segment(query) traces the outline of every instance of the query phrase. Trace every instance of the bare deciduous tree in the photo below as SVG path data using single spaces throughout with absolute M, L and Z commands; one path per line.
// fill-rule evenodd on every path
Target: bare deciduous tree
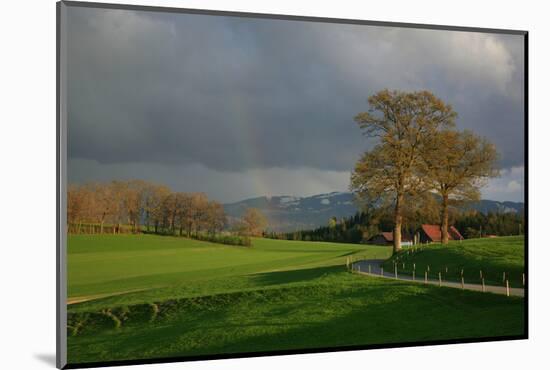
M 427 142 L 433 139 L 439 129 L 454 126 L 455 113 L 451 106 L 445 103 L 428 91 L 410 92 L 412 93 L 384 90 L 368 98 L 370 111 L 357 114 L 355 120 L 366 136 L 379 138 L 379 143 L 371 150 L 365 153 L 356 165 L 351 177 L 351 189 L 361 198 L 368 198 L 370 202 L 382 199 L 392 203 L 394 211 L 393 248 L 394 252 L 401 250 L 401 232 L 405 197 L 415 195 L 425 190 L 423 181 L 418 174 L 418 167 L 421 160 L 421 150 Z
M 431 142 L 427 143 L 423 151 L 422 176 L 441 198 L 440 214 L 442 243 L 447 244 L 449 239 L 448 235 L 449 219 L 449 205 L 456 205 L 468 201 L 478 200 L 480 195 L 479 189 L 485 184 L 488 178 L 498 176 L 499 172 L 496 166 L 498 156 L 495 146 L 487 140 L 476 135 L 470 131 L 460 131 L 443 130 L 437 134 Z
M 248 208 L 242 218 L 240 228 L 240 232 L 245 235 L 254 236 L 261 236 L 263 231 L 268 224 L 267 220 L 263 214 L 259 209 L 253 208 Z

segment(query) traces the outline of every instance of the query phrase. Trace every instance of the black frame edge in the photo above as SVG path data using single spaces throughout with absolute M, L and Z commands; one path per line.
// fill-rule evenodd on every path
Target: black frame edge
M 525 274 L 524 312 L 524 322 L 525 338 L 529 339 L 529 230 L 529 144 L 529 32 L 525 32 L 523 44 L 523 49 L 524 55 L 523 59 L 524 87 L 524 95 L 523 107 L 524 111 L 523 126 L 524 130 L 523 139 L 524 140 L 523 147 L 524 152 L 523 159 L 524 164 L 523 183 L 523 201 L 524 237 L 524 270 Z
M 488 337 L 480 338 L 456 339 L 451 340 L 410 342 L 383 344 L 334 347 L 289 350 L 267 351 L 239 353 L 233 353 L 210 355 L 202 355 L 178 357 L 155 358 L 130 360 L 103 361 L 93 362 L 68 364 L 62 369 L 74 369 L 118 366 L 137 365 L 182 362 L 186 362 L 210 360 L 217 360 L 243 358 L 264 357 L 291 355 L 316 354 L 321 353 L 344 352 L 363 350 L 417 347 L 459 344 L 467 344 L 504 341 L 517 340 L 524 340 L 528 338 L 522 334 L 517 336 Z

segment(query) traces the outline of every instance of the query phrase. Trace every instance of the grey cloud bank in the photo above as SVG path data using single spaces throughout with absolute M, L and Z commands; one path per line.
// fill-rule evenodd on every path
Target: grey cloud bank
M 461 128 L 470 128 L 494 141 L 501 155 L 501 166 L 506 169 L 523 167 L 523 42 L 522 37 L 473 33 L 226 17 L 70 8 L 68 65 L 69 79 L 69 181 L 76 182 L 132 176 L 168 184 L 180 191 L 202 190 L 214 194 L 222 201 L 236 200 L 264 193 L 304 195 L 347 188 L 349 173 L 360 154 L 370 146 L 353 122 L 354 114 L 367 109 L 366 98 L 378 90 L 384 88 L 411 90 L 428 89 L 453 105 L 459 114 L 457 125 Z M 502 187 L 489 185 L 483 192 L 488 198 L 506 196 L 508 200 L 522 200 L 522 190 L 502 193 Z M 523 181 L 515 176 L 511 181 Z

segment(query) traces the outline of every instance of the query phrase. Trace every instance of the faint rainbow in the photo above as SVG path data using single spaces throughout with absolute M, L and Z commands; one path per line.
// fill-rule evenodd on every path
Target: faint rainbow
M 261 167 L 263 151 L 257 136 L 257 127 L 256 129 L 257 120 L 254 116 L 250 114 L 251 110 L 249 108 L 250 100 L 246 99 L 239 94 L 234 94 L 231 99 L 231 110 L 234 118 L 237 141 L 237 150 L 239 151 L 240 157 L 244 162 L 244 167 L 248 169 L 260 169 L 253 172 L 254 190 L 260 196 L 273 196 L 269 181 L 262 175 Z

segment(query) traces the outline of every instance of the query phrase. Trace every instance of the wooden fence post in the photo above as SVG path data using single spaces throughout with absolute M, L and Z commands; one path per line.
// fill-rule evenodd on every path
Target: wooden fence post
M 506 283 L 506 294 L 509 298 L 510 294 L 509 282 L 507 278 Z
M 368 264 L 368 273 L 371 274 L 371 266 L 372 265 Z
M 464 278 L 462 275 L 461 280 L 461 286 L 463 290 L 464 288 Z
M 381 267 L 380 274 L 382 277 L 383 275 L 383 267 Z
M 442 285 L 441 272 L 439 272 L 439 287 L 443 286 Z
M 503 282 L 505 282 L 506 278 L 506 274 L 507 273 L 503 272 Z
M 482 285 L 482 292 L 485 292 L 485 285 L 484 278 L 481 279 Z
M 525 285 L 525 273 L 522 273 L 522 283 L 524 287 Z
M 413 270 L 412 275 L 412 280 L 415 281 L 415 270 Z
M 426 285 L 427 283 L 427 277 L 428 273 L 429 272 L 425 271 L 425 278 L 424 281 Z
M 397 279 L 397 275 L 398 277 L 397 272 L 397 263 L 395 266 L 394 272 L 395 270 L 395 279 Z

